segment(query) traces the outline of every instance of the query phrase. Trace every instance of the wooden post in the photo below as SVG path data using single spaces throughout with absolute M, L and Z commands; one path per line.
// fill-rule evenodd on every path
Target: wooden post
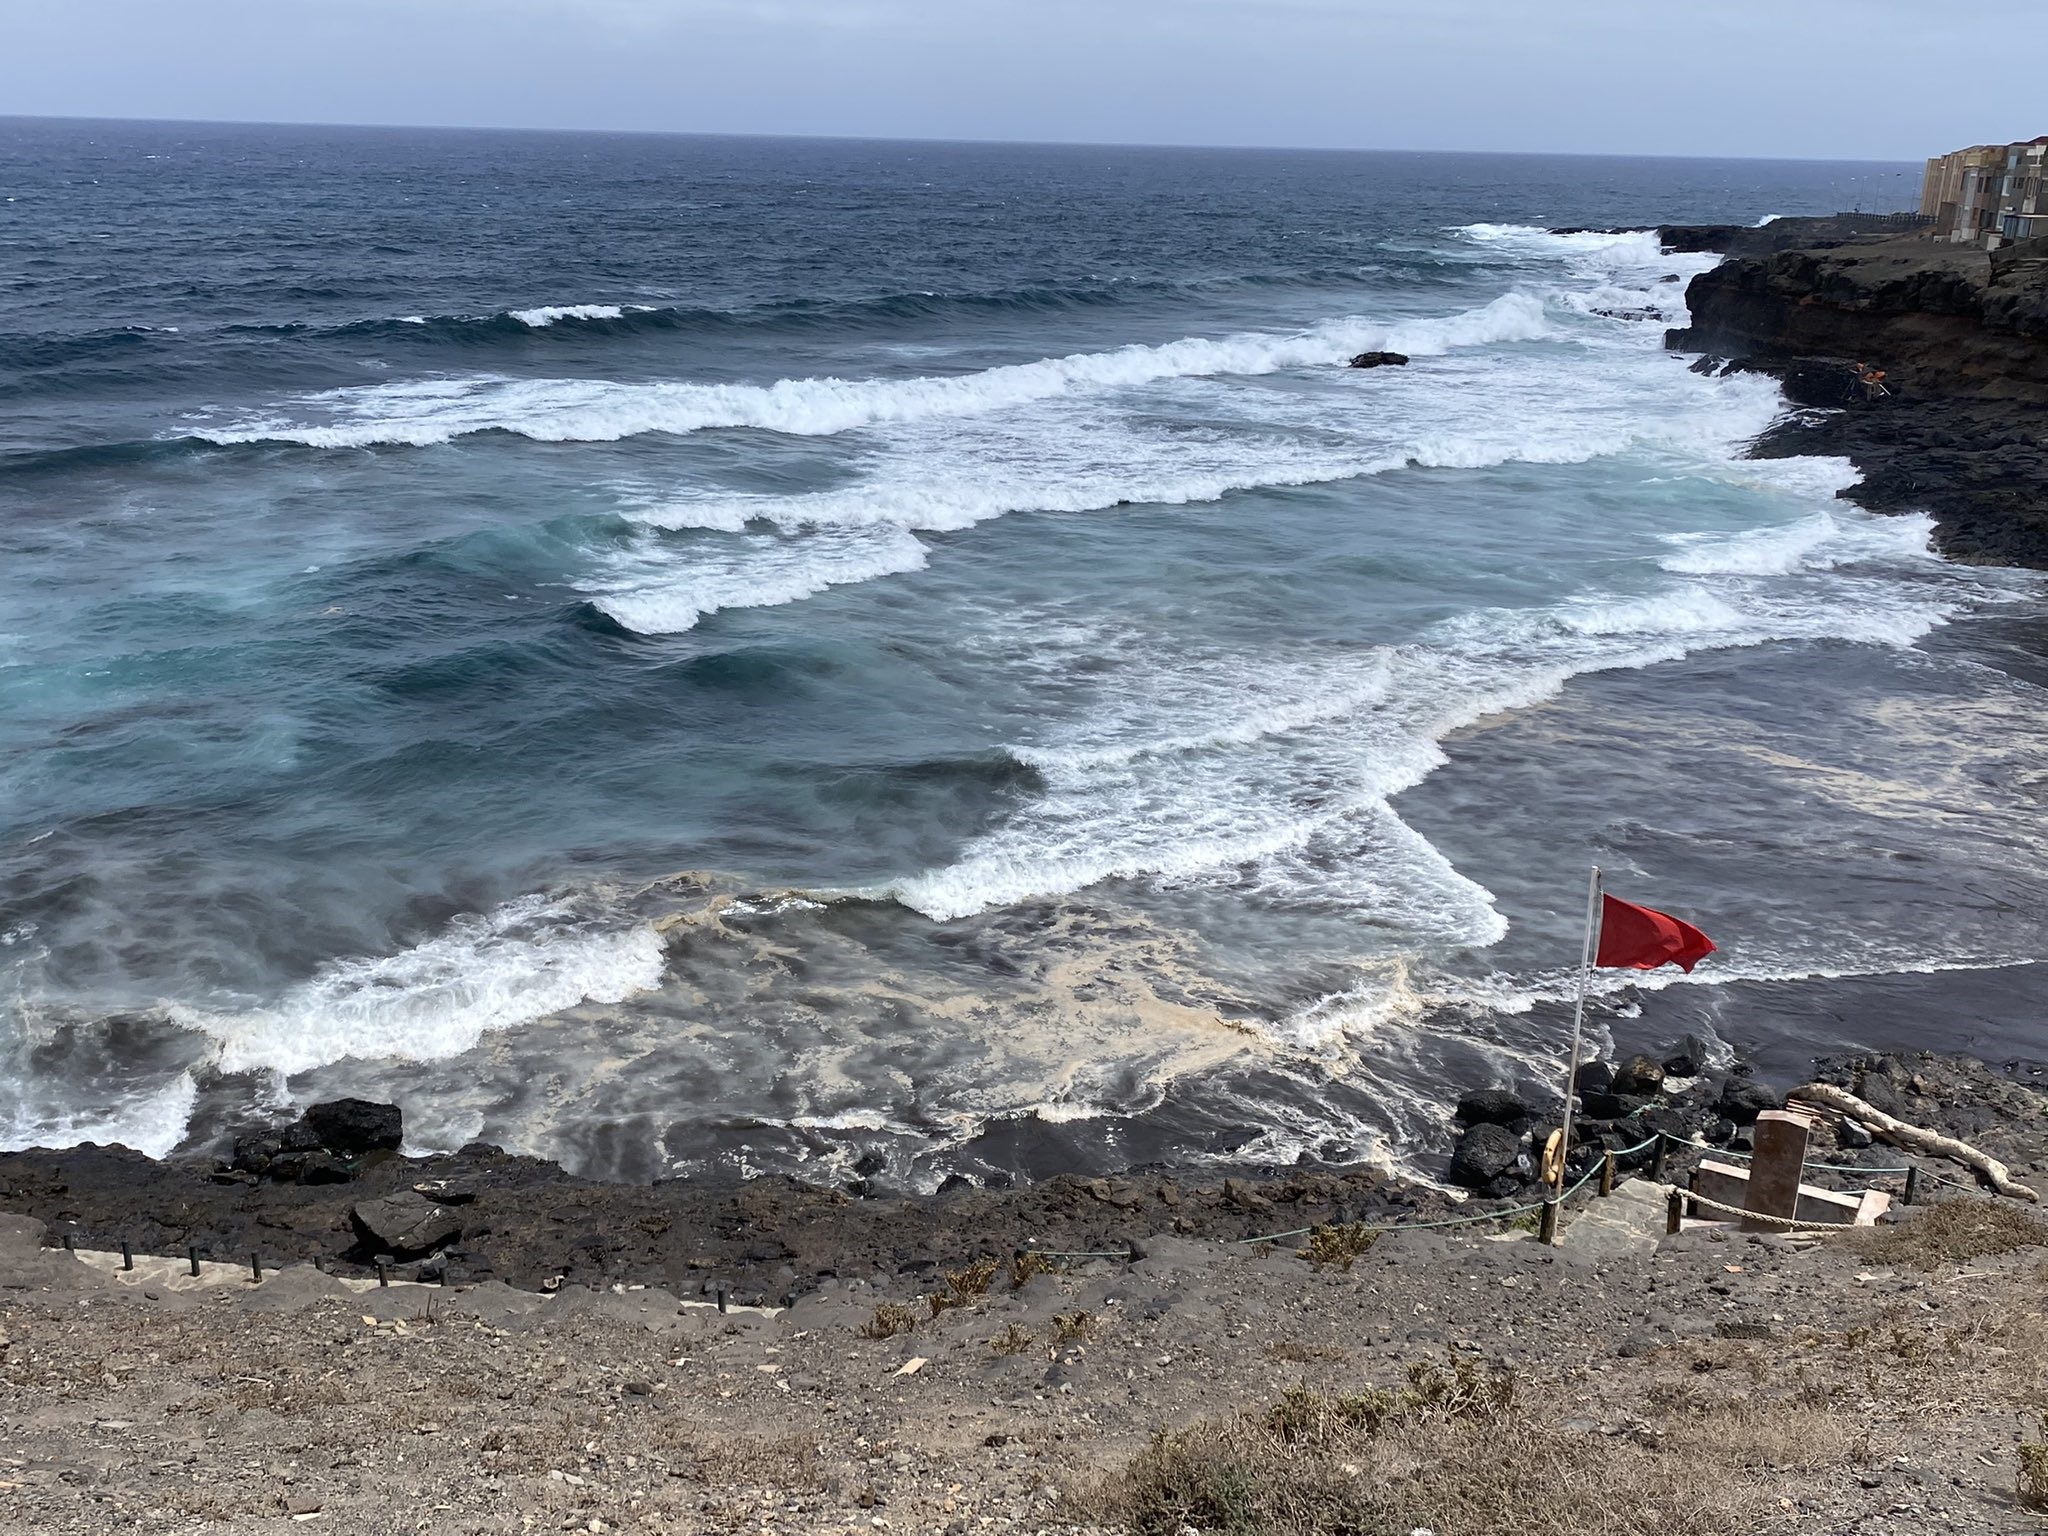
M 1649 1173 L 1651 1180 L 1660 1182 L 1664 1179 L 1670 1143 L 1668 1134 L 1660 1131 L 1656 1136 L 1652 1152 Z
M 252 1252 L 250 1258 L 252 1282 L 260 1283 L 262 1279 L 262 1270 L 260 1258 L 260 1252 Z
M 715 1289 L 717 1311 L 722 1315 L 726 1314 L 728 1309 L 728 1295 L 726 1285 L 720 1284 Z
M 1758 1115 L 1753 1132 L 1754 1153 L 1743 1206 L 1746 1211 L 1779 1218 L 1797 1218 L 1800 1187 L 1812 1122 L 1805 1116 L 1789 1111 L 1765 1111 Z M 1780 1230 L 1778 1223 L 1743 1220 L 1742 1230 L 1755 1232 Z
M 132 1248 L 129 1240 L 124 1238 L 121 1242 L 121 1249 L 123 1262 L 122 1267 L 124 1271 L 132 1271 L 134 1267 Z
M 388 1289 L 389 1283 L 388 1266 L 386 1260 L 380 1257 L 375 1263 L 379 1287 Z
M 1911 1205 L 1917 1203 L 1918 1188 L 1920 1171 L 1917 1165 L 1909 1165 L 1907 1172 L 1904 1195 L 1904 1204 Z
M 1616 1181 L 1616 1160 L 1614 1152 L 1610 1149 L 1604 1153 L 1598 1189 L 1599 1195 L 1603 1197 L 1612 1196 Z
M 1679 1233 L 1682 1229 L 1684 1200 L 1681 1192 L 1674 1188 L 1669 1193 L 1667 1205 L 1667 1235 Z
M 199 1251 L 196 1244 L 188 1244 L 188 1255 L 189 1272 L 192 1277 L 198 1277 L 200 1273 L 200 1266 Z
M 1540 1217 L 1538 1234 L 1539 1242 L 1548 1246 L 1554 1246 L 1557 1238 L 1560 1201 L 1554 1197 L 1544 1199 Z

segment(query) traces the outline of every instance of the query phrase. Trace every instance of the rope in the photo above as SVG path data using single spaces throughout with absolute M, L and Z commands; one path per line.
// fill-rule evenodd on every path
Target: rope
M 1492 1221 L 1513 1219 L 1528 1214 L 1541 1212 L 1547 1200 L 1501 1210 L 1424 1222 L 1382 1223 L 1357 1223 L 1375 1232 L 1437 1229 Z M 1252 1245 L 1275 1242 L 1287 1238 L 1311 1234 L 1319 1228 L 1313 1226 L 1277 1233 L 1234 1240 L 1231 1245 Z M 1561 1205 L 1600 1176 L 1602 1169 L 1597 1165 L 1556 1198 Z
M 1027 1246 L 1022 1252 L 1041 1258 L 1076 1259 L 1103 1258 L 1130 1258 L 1130 1250 L 1089 1251 L 1061 1251 L 1041 1250 Z
M 1802 1165 L 1804 1170 L 1879 1175 L 1903 1174 L 1911 1170 L 1905 1166 L 1868 1167 L 1857 1165 L 1818 1163 L 1809 1161 Z M 1716 1158 L 1750 1162 L 1754 1161 L 1754 1154 L 1674 1139 L 1673 1144 L 1676 1149 L 1712 1155 Z
M 1837 1222 L 1812 1222 L 1754 1212 L 1710 1199 L 1672 1184 L 1660 1185 L 1668 1197 L 1675 1192 L 1692 1204 L 1749 1220 L 1762 1222 L 1795 1230 L 1812 1230 L 1841 1231 L 1849 1224 Z

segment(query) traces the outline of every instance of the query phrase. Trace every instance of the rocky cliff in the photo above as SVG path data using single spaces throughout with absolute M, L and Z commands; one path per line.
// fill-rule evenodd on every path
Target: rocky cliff
M 1713 360 L 1702 367 L 1773 373 L 1804 412 L 1773 430 L 1756 448 L 1761 456 L 1819 453 L 1846 455 L 1864 472 L 1864 482 L 1846 494 L 1872 510 L 1924 510 L 1936 516 L 1942 548 L 1955 558 L 2048 567 L 2048 241 L 1996 253 L 1944 245 L 1913 235 L 1877 239 L 1810 227 L 1819 221 L 1785 221 L 1772 245 L 1804 233 L 1806 244 L 1758 250 L 1764 231 L 1726 230 L 1726 246 L 1746 250 L 1692 281 L 1687 294 L 1692 327 L 1667 333 L 1668 346 Z M 1668 244 L 1712 247 L 1711 230 L 1665 231 Z M 1870 390 L 1858 378 L 1861 367 L 1883 371 L 1883 390 Z

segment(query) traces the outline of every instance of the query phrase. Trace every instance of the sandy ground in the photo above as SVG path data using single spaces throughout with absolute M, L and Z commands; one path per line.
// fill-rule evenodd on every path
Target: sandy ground
M 1934 1241 L 1924 1212 L 1885 1232 L 1820 1240 L 1701 1230 L 1662 1237 L 1662 1200 L 1640 1184 L 1578 1214 L 1555 1250 L 1530 1235 L 1385 1234 L 1349 1267 L 1311 1265 L 1299 1251 L 1160 1237 L 1139 1263 L 1088 1261 L 1014 1282 L 1006 1270 L 933 1320 L 929 1297 L 831 1283 L 782 1313 L 719 1313 L 655 1289 L 520 1291 L 503 1286 L 355 1288 L 303 1265 L 255 1282 L 226 1265 L 193 1282 L 164 1265 L 125 1276 L 48 1246 L 40 1222 L 0 1216 L 0 1528 L 10 1533 L 278 1531 L 296 1525 L 362 1532 L 946 1532 L 1176 1529 L 1160 1512 L 1117 1507 L 1132 1462 L 1162 1429 L 1264 1409 L 1297 1386 L 1352 1393 L 1466 1351 L 1513 1375 L 1515 1441 L 1580 1469 L 1576 1483 L 1532 1470 L 1534 1492 L 1561 1511 L 1501 1525 L 1419 1485 L 1402 1509 L 1438 1510 L 1435 1536 L 1483 1531 L 1968 1533 L 2048 1530 L 2018 1499 L 2021 1445 L 2040 1440 L 2048 1390 L 2048 1227 L 2008 1219 L 1991 1235 Z M 883 1302 L 905 1307 L 906 1332 L 871 1338 Z M 1402 1479 L 1400 1466 L 1343 1463 L 1342 1476 Z

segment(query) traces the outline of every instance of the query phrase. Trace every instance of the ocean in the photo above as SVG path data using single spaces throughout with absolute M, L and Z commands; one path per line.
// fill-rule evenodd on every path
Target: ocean
M 1133 1164 L 1376 1160 L 1432 1175 L 1459 1088 L 1555 1079 L 1587 877 L 1701 924 L 1721 947 L 1693 976 L 1600 977 L 1593 1024 L 1603 1046 L 1659 1045 L 1681 1027 L 1770 1064 L 1878 1040 L 2023 1051 L 2047 951 L 2040 578 L 1935 558 L 1924 518 L 1874 518 L 1840 499 L 1845 462 L 1743 456 L 1786 406 L 1766 377 L 1696 375 L 1662 344 L 1705 257 L 1661 255 L 1654 235 L 1546 232 L 1898 206 L 1918 168 L 1883 165 L 843 142 L 6 120 L 0 140 L 0 1147 L 118 1140 L 161 1157 L 343 1092 L 401 1103 L 414 1151 L 486 1140 L 607 1179 L 778 1173 L 913 1188 Z M 1343 368 L 1378 348 L 1410 354 L 1407 368 Z

